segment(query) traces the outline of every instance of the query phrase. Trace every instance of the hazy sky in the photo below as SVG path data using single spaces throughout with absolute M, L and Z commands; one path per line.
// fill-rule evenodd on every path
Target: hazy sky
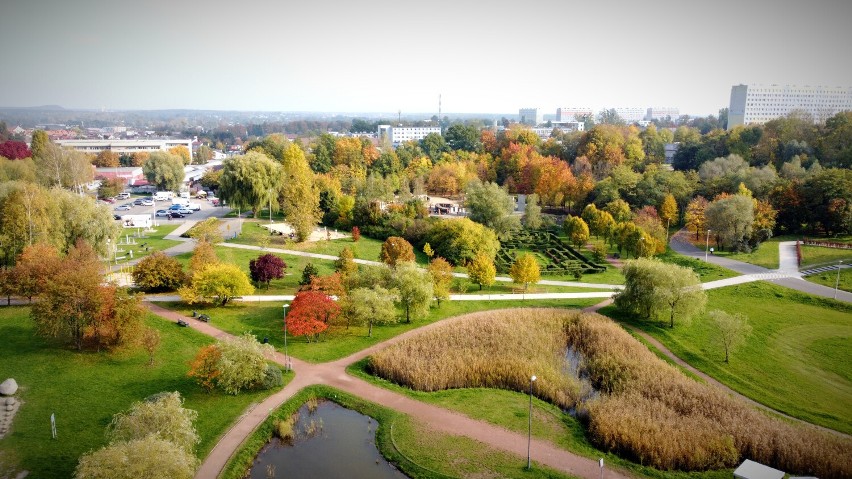
M 559 106 L 624 107 L 673 106 L 688 114 L 714 114 L 728 103 L 732 84 L 762 83 L 852 86 L 852 0 L 721 0 L 711 1 L 499 0 L 362 1 L 220 0 L 0 0 L 0 106 L 60 105 L 69 108 L 146 109 L 173 108 L 336 112 L 437 112 L 438 95 L 442 95 L 444 113 L 516 113 L 520 107 L 538 107 L 551 114 Z

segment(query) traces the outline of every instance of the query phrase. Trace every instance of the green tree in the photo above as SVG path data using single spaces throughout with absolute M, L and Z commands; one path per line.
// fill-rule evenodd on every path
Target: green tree
M 187 233 L 189 237 L 200 242 L 206 242 L 212 245 L 220 243 L 224 240 L 221 231 L 222 222 L 217 217 L 210 217 L 196 224 Z
M 748 319 L 746 315 L 739 313 L 729 314 L 720 310 L 713 310 L 708 313 L 708 317 L 710 321 L 710 325 L 713 331 L 713 341 L 722 347 L 725 353 L 725 363 L 729 362 L 730 353 L 743 343 L 751 332 L 752 328 L 748 323 Z
M 319 192 L 314 185 L 314 176 L 301 148 L 292 144 L 283 152 L 283 170 L 284 180 L 281 189 L 280 203 L 283 209 L 286 221 L 294 228 L 298 241 L 304 241 L 308 239 L 322 216 L 319 207 Z
M 203 165 L 212 160 L 214 155 L 213 150 L 208 146 L 202 143 L 197 149 L 194 155 L 194 159 L 197 164 Z
M 157 251 L 141 260 L 133 269 L 132 275 L 135 286 L 145 292 L 174 291 L 182 286 L 186 278 L 182 266 L 176 259 L 168 256 L 161 251 Z
M 247 154 L 230 158 L 223 161 L 222 175 L 219 181 L 219 189 L 218 193 L 221 199 L 228 202 L 232 207 L 246 209 L 251 208 L 257 218 L 262 208 L 271 206 L 275 211 L 278 207 L 277 196 L 282 182 L 282 170 L 280 165 L 261 152 L 250 150 Z
M 427 272 L 418 268 L 414 262 L 403 262 L 397 264 L 392 273 L 392 285 L 398 292 L 400 302 L 405 312 L 406 322 L 411 322 L 412 318 L 419 319 L 427 315 L 432 298 L 434 294 L 431 280 Z
M 339 272 L 345 281 L 349 278 L 357 274 L 358 270 L 358 265 L 354 260 L 354 255 L 352 249 L 348 247 L 344 247 L 341 251 L 337 260 L 335 260 L 335 271 Z
M 428 270 L 432 280 L 434 296 L 440 307 L 441 300 L 449 299 L 450 288 L 453 278 L 452 266 L 444 259 L 440 257 L 436 257 L 429 262 Z
M 222 306 L 226 305 L 233 298 L 254 293 L 254 289 L 248 277 L 238 266 L 227 263 L 210 264 L 199 271 L 194 271 L 189 285 L 180 289 L 179 293 L 184 301 L 190 304 L 201 302 L 207 299 L 213 299 Z
M 183 407 L 183 400 L 179 392 L 163 392 L 150 397 L 143 401 L 134 403 L 128 411 L 114 415 L 108 429 L 107 435 L 111 442 L 130 441 L 152 436 L 169 442 L 187 452 L 192 453 L 201 439 L 196 432 L 193 424 L 197 417 L 197 412 Z
M 474 125 L 466 125 L 457 123 L 450 126 L 445 133 L 444 137 L 449 148 L 453 150 L 461 150 L 471 152 L 481 152 L 482 146 L 480 139 L 480 132 Z
M 193 479 L 199 460 L 193 455 L 169 442 L 152 436 L 142 438 L 126 442 L 118 442 L 82 456 L 75 470 L 74 479 L 137 479 L 141 477 L 167 477 L 173 479 Z
M 569 241 L 577 248 L 580 248 L 588 242 L 589 238 L 589 229 L 587 224 L 582 218 L 569 215 L 566 218 L 563 223 L 563 230 L 568 237 Z
M 533 230 L 540 228 L 542 223 L 541 214 L 541 207 L 539 206 L 538 195 L 536 194 L 531 194 L 527 196 L 523 221 L 525 225 L 528 229 Z
M 492 261 L 500 247 L 495 233 L 483 225 L 466 218 L 461 219 L 438 221 L 432 224 L 427 233 L 426 238 L 436 255 L 441 256 L 454 265 L 464 265 L 480 254 L 484 254 Z
M 628 203 L 621 199 L 617 199 L 605 204 L 604 210 L 610 213 L 615 221 L 618 223 L 628 221 L 633 217 Z
M 411 262 L 415 261 L 415 257 L 412 245 L 403 238 L 392 236 L 387 239 L 381 246 L 380 260 L 389 266 L 394 267 L 402 262 Z
M 746 251 L 751 250 L 746 241 L 751 237 L 754 220 L 754 203 L 751 197 L 738 194 L 718 199 L 708 204 L 705 213 L 707 226 L 722 245 L 733 248 L 738 251 Z
M 419 142 L 419 146 L 428 157 L 434 162 L 438 161 L 445 152 L 449 151 L 449 147 L 441 134 L 437 133 L 430 133 Z
M 540 267 L 534 255 L 528 253 L 524 253 L 517 257 L 514 263 L 511 265 L 509 273 L 515 283 L 524 285 L 524 291 L 526 291 L 530 283 L 537 283 L 540 278 Z
M 56 226 L 55 237 L 61 241 L 60 246 L 61 251 L 67 251 L 80 240 L 85 241 L 101 255 L 107 256 L 111 244 L 114 244 L 121 231 L 121 227 L 113 218 L 112 212 L 108 206 L 96 204 L 94 200 L 90 197 L 78 195 L 66 190 L 55 190 L 51 192 L 52 200 L 57 206 L 62 221 Z
M 641 258 L 626 263 L 622 271 L 625 277 L 625 288 L 615 296 L 615 306 L 625 312 L 639 314 L 642 318 L 650 319 L 655 317 L 668 319 L 672 329 L 676 320 L 687 322 L 702 311 L 707 301 L 706 292 L 702 289 L 699 277 L 691 268 L 664 263 L 658 260 Z
M 108 198 L 113 197 L 124 191 L 126 183 L 124 179 L 120 178 L 107 178 L 102 181 L 98 189 L 98 196 L 101 198 Z
M 184 163 L 181 157 L 164 151 L 157 151 L 151 153 L 148 159 L 143 166 L 143 173 L 150 184 L 155 185 L 160 191 L 178 191 L 184 179 L 185 174 L 184 169 Z
M 217 344 L 221 354 L 220 360 L 217 368 L 220 373 L 217 379 L 217 386 L 223 389 L 227 394 L 236 394 L 245 389 L 254 389 L 262 387 L 267 369 L 267 361 L 274 353 L 274 348 L 269 344 L 261 344 L 252 333 L 245 333 Z
M 302 286 L 307 286 L 311 284 L 314 277 L 319 277 L 319 272 L 316 266 L 312 263 L 308 263 L 304 268 L 302 274 L 301 279 L 299 283 Z
M 58 209 L 55 201 L 48 191 L 34 184 L 18 181 L 0 184 L 0 246 L 4 252 L 6 262 L 13 259 L 23 251 L 24 247 L 41 242 L 59 245 L 59 238 L 56 230 L 60 226 Z
M 465 193 L 465 206 L 468 210 L 470 219 L 494 230 L 501 239 L 506 238 L 520 227 L 518 218 L 512 215 L 515 208 L 514 200 L 509 195 L 506 190 L 500 187 L 495 183 L 483 183 L 475 178 L 468 183 Z
M 188 273 L 189 275 L 189 279 L 197 272 L 201 271 L 209 265 L 217 264 L 220 262 L 216 253 L 213 245 L 205 241 L 199 241 L 196 245 L 190 258 Z
M 391 324 L 397 322 L 398 318 L 394 303 L 400 299 L 395 291 L 386 289 L 380 286 L 375 286 L 371 288 L 354 288 L 341 302 L 342 315 L 348 324 L 361 325 L 368 324 L 368 337 L 372 337 L 373 325 Z
M 469 279 L 474 283 L 479 285 L 479 289 L 481 292 L 483 286 L 490 286 L 494 283 L 496 276 L 496 269 L 492 258 L 485 254 L 478 254 L 467 264 L 467 271 Z

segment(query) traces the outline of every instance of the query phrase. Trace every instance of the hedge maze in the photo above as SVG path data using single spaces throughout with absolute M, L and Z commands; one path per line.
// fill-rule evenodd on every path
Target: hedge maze
M 517 250 L 526 250 L 534 252 L 540 264 L 542 275 L 572 275 L 577 271 L 583 274 L 598 273 L 605 271 L 606 267 L 593 263 L 560 239 L 554 232 L 541 230 L 531 231 L 524 230 L 515 234 L 512 239 L 501 243 L 501 247 L 495 259 L 495 265 L 499 273 L 504 274 L 508 272 L 517 254 Z

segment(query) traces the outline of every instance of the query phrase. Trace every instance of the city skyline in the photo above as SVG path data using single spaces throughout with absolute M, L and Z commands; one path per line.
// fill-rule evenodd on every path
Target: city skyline
M 142 110 L 177 109 L 261 111 L 437 113 L 440 94 L 442 113 L 512 114 L 529 106 L 554 114 L 557 108 L 676 107 L 684 114 L 705 116 L 728 106 L 732 86 L 742 83 L 847 86 L 852 75 L 852 64 L 832 54 L 852 45 L 852 34 L 844 24 L 852 15 L 852 3 L 829 0 L 808 3 L 759 1 L 740 4 L 726 0 L 705 8 L 668 1 L 645 4 L 614 2 L 598 5 L 540 0 L 520 6 L 507 1 L 452 3 L 445 1 L 409 4 L 380 0 L 367 6 L 353 2 L 268 4 L 259 0 L 233 4 L 220 1 L 172 4 L 158 0 L 141 7 L 122 0 L 104 6 L 92 0 L 71 3 L 39 0 L 9 2 L 0 18 L 0 59 L 7 67 L 0 92 L 0 107 L 58 105 L 70 109 Z

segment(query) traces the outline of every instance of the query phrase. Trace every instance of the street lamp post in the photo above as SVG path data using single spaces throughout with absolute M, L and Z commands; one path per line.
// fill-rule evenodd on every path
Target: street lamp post
M 709 261 L 708 260 L 709 244 L 709 235 L 711 231 L 710 229 L 707 229 L 706 239 L 705 252 L 705 262 Z
M 531 469 L 531 457 L 530 453 L 531 445 L 531 428 L 532 406 L 532 392 L 533 384 L 537 379 L 534 374 L 530 379 L 529 404 L 528 430 L 528 457 L 527 470 Z
M 285 370 L 290 372 L 290 361 L 288 353 L 287 344 L 287 309 L 290 304 L 283 305 L 284 313 L 284 339 L 285 361 Z
M 836 278 L 834 297 L 835 301 L 837 299 L 839 284 L 840 271 L 841 271 L 843 260 L 838 260 L 838 268 Z

